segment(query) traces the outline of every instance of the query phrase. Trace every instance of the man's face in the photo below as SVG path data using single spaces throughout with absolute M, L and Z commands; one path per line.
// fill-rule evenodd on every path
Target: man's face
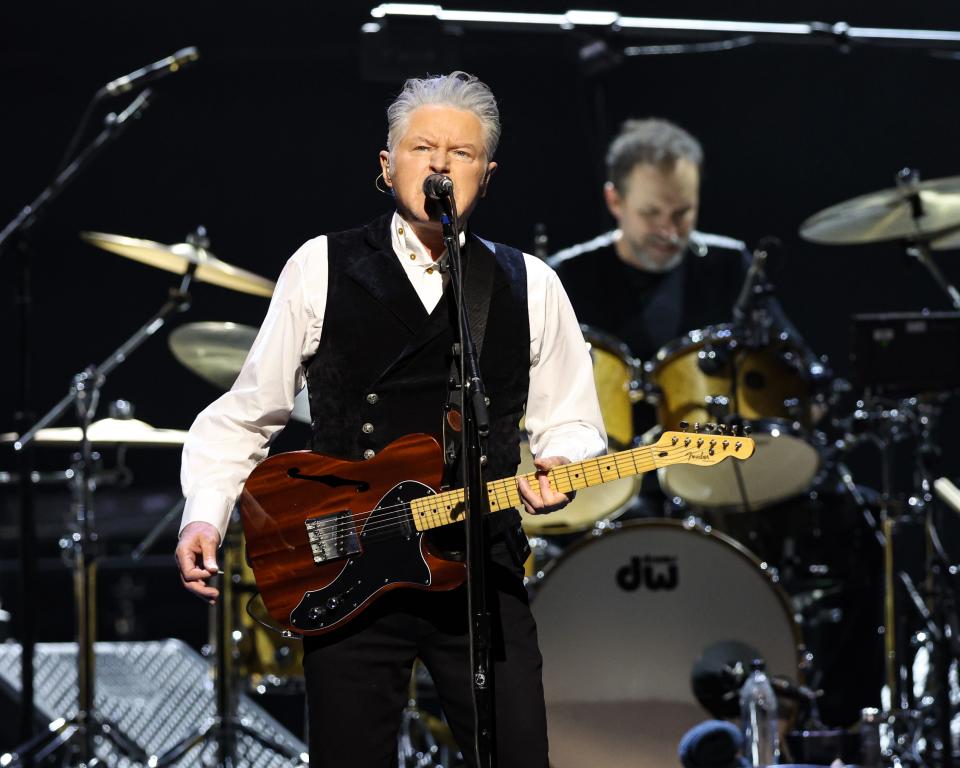
M 403 217 L 412 222 L 424 223 L 436 218 L 435 206 L 428 204 L 422 188 L 424 180 L 433 173 L 445 174 L 452 179 L 458 212 L 461 220 L 465 222 L 481 196 L 485 193 L 488 180 L 497 165 L 492 162 L 487 162 L 483 130 L 479 118 L 471 112 L 443 105 L 423 105 L 410 114 L 407 129 L 391 153 L 381 151 L 380 158 L 386 185 L 393 189 L 398 209 Z
M 609 183 L 605 188 L 605 198 L 609 209 L 623 234 L 618 253 L 632 264 L 655 272 L 673 266 L 687 245 L 690 235 L 696 224 L 699 200 L 699 170 L 696 164 L 682 157 L 669 169 L 649 164 L 636 165 L 626 179 L 622 194 Z

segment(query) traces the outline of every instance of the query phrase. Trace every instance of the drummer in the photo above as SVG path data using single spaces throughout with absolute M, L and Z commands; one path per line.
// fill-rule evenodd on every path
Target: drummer
M 602 191 L 606 205 L 617 224 L 615 229 L 556 253 L 548 261 L 559 274 L 580 321 L 620 339 L 641 361 L 651 360 L 662 346 L 694 329 L 732 321 L 734 306 L 744 284 L 751 256 L 744 243 L 731 237 L 700 232 L 696 229 L 703 151 L 700 142 L 684 129 L 663 118 L 627 120 L 607 151 L 607 180 Z M 652 409 L 640 403 L 635 412 L 635 434 L 641 434 L 657 423 Z M 774 299 L 769 304 L 775 328 L 786 328 L 799 340 Z

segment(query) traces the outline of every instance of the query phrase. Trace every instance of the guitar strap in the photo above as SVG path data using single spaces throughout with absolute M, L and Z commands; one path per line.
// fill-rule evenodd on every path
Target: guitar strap
M 479 359 L 482 352 L 494 280 L 495 253 L 480 241 L 468 241 L 464 249 L 464 267 L 463 292 L 468 322 Z M 457 463 L 461 445 L 460 434 L 462 426 L 462 389 L 459 366 L 459 341 L 455 341 L 448 384 L 448 399 L 444 407 L 443 422 L 444 461 L 446 466 L 445 482 L 454 481 L 451 471 Z

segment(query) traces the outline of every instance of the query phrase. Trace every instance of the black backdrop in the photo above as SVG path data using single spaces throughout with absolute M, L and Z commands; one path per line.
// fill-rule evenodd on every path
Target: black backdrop
M 29 404 L 39 416 L 65 393 L 74 372 L 105 357 L 161 304 L 175 277 L 96 249 L 77 239 L 80 230 L 96 230 L 177 243 L 200 223 L 209 229 L 212 251 L 226 261 L 272 278 L 305 238 L 362 222 L 387 209 L 391 201 L 373 188 L 385 135 L 384 109 L 406 75 L 462 67 L 486 79 L 500 99 L 504 131 L 491 193 L 474 217 L 476 231 L 531 250 L 535 223 L 545 224 L 553 250 L 587 238 L 611 226 L 600 196 L 602 153 L 612 132 L 628 116 L 660 115 L 675 120 L 700 137 L 707 151 L 700 227 L 755 242 L 764 235 L 779 236 L 786 246 L 769 267 L 787 312 L 817 351 L 829 354 L 840 374 L 850 374 L 848 317 L 855 312 L 949 308 L 925 272 L 890 244 L 838 248 L 801 242 L 796 227 L 810 214 L 847 198 L 892 185 L 894 173 L 905 164 L 919 167 L 926 179 L 960 174 L 960 60 L 915 51 L 863 48 L 845 54 L 832 47 L 761 44 L 725 53 L 634 58 L 590 77 L 578 70 L 576 51 L 587 40 L 576 35 L 468 31 L 454 40 L 410 29 L 403 40 L 360 35 L 370 4 L 267 2 L 132 4 L 113 1 L 96 4 L 7 4 L 0 13 L 0 221 L 6 222 L 48 182 L 91 94 L 103 83 L 187 45 L 198 45 L 203 58 L 192 68 L 157 84 L 154 105 L 49 210 L 30 242 L 34 303 L 30 337 L 34 365 Z M 807 20 L 915 28 L 960 28 L 960 18 L 948 3 L 902 5 L 849 2 L 711 3 L 700 0 L 656 1 L 616 6 L 624 14 L 792 21 Z M 177 364 L 166 347 L 167 327 L 109 378 L 103 397 L 131 399 L 137 416 L 161 427 L 186 428 L 217 391 Z M 17 396 L 13 258 L 0 255 L 0 432 L 12 429 Z M 258 325 L 267 301 L 196 284 L 193 310 L 179 321 L 222 320 Z M 137 487 L 160 489 L 167 501 L 177 494 L 178 451 L 131 451 Z M 140 506 L 127 501 L 119 514 L 141 513 L 152 523 L 162 515 L 163 503 Z M 960 282 L 958 253 L 937 256 L 948 276 Z M 945 472 L 957 474 L 958 453 L 944 434 Z M 5 494 L 3 530 L 15 537 L 13 497 Z M 65 452 L 40 451 L 41 466 L 62 466 Z M 876 453 L 865 449 L 859 459 L 869 483 Z M 448 3 L 457 7 L 521 9 L 506 3 Z M 0 446 L 0 471 L 14 465 L 9 446 Z M 305 428 L 293 426 L 286 445 L 302 443 Z M 530 1 L 524 10 L 567 10 Z M 576 7 L 613 8 L 617 3 L 581 3 Z M 56 632 L 70 636 L 62 615 Z M 946 425 L 959 421 L 951 405 Z

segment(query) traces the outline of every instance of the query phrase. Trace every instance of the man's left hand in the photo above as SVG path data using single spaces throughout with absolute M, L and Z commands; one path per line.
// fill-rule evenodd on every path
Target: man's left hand
M 524 506 L 529 514 L 546 514 L 563 508 L 575 497 L 575 491 L 568 494 L 560 493 L 550 486 L 547 473 L 551 468 L 570 463 L 570 460 L 564 457 L 555 456 L 539 458 L 534 461 L 537 470 L 536 475 L 538 482 L 539 493 L 522 477 L 518 478 L 517 484 Z

